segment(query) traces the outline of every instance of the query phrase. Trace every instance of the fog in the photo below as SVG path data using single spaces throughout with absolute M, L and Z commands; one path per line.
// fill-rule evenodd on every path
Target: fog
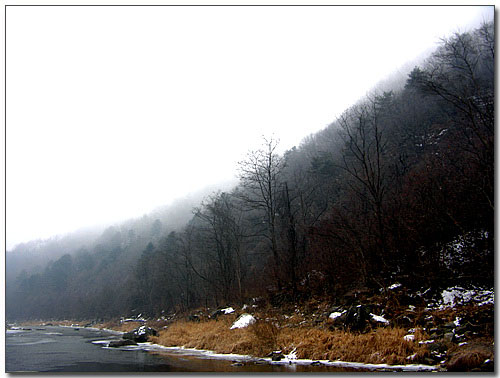
M 261 136 L 273 134 L 280 139 L 282 151 L 300 143 L 304 137 L 325 127 L 381 80 L 435 46 L 443 36 L 479 25 L 483 20 L 493 18 L 492 7 L 177 7 L 10 7 L 6 8 L 6 87 L 6 240 L 8 249 L 21 242 L 67 232 L 83 227 L 114 222 L 142 215 L 207 186 L 236 180 L 236 163 L 244 158 L 247 150 L 258 147 Z

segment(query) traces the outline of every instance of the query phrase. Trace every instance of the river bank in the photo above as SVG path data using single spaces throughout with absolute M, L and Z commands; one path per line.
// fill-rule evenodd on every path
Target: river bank
M 382 365 L 389 370 L 393 366 L 424 366 L 419 370 L 476 371 L 494 371 L 493 306 L 493 291 L 472 292 L 455 288 L 443 291 L 441 299 L 437 301 L 423 300 L 414 304 L 408 304 L 403 300 L 409 295 L 394 284 L 389 295 L 358 299 L 358 304 L 331 306 L 327 301 L 311 300 L 304 303 L 275 306 L 257 301 L 241 306 L 223 306 L 217 309 L 202 308 L 188 313 L 166 315 L 156 319 L 145 319 L 141 315 L 98 323 L 90 321 L 58 321 L 51 324 L 78 327 L 85 326 L 113 330 L 117 332 L 129 332 L 141 326 L 151 327 L 158 332 L 156 336 L 149 336 L 148 341 L 157 346 L 212 352 L 208 354 L 248 356 L 270 363 L 307 364 L 353 364 L 369 369 L 369 365 Z M 244 316 L 251 317 L 252 321 L 239 328 L 234 325 Z

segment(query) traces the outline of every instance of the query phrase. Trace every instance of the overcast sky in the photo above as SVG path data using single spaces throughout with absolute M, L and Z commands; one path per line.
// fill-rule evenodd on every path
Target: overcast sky
M 431 7 L 7 7 L 7 204 L 7 249 L 21 242 L 68 232 L 79 228 L 139 216 L 203 186 L 235 178 L 237 161 L 244 159 L 247 150 L 258 147 L 261 135 L 276 134 L 284 150 L 298 145 L 304 137 L 323 128 L 385 77 L 438 43 L 440 38 L 456 31 L 463 31 L 493 17 L 493 7 Z

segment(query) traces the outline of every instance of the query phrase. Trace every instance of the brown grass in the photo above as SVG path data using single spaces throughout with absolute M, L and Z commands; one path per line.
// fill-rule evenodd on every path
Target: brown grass
M 473 350 L 467 350 L 456 354 L 451 358 L 447 365 L 447 370 L 453 372 L 465 372 L 475 368 L 479 368 L 482 364 L 489 356 L 481 351 Z
M 73 324 L 82 326 L 85 324 L 89 323 L 91 321 L 85 321 L 65 320 L 57 320 L 55 321 L 29 321 L 21 322 L 20 325 L 23 326 L 43 326 L 50 323 L 50 324 L 54 325 L 69 326 Z
M 101 329 L 105 328 L 123 332 L 129 332 L 144 324 L 141 322 L 128 322 L 122 323 L 117 319 L 113 320 L 101 323 L 95 324 L 91 327 L 93 327 Z M 61 320 L 54 321 L 29 321 L 20 323 L 23 326 L 43 326 L 48 323 L 55 325 L 65 326 L 76 325 L 82 327 L 86 324 L 92 323 L 91 321 Z M 158 324 L 164 324 L 159 322 L 158 322 Z M 158 328 L 158 325 L 155 326 Z
M 418 341 L 425 339 L 425 335 L 420 331 L 416 331 L 414 341 L 405 341 L 406 330 L 399 328 L 380 328 L 364 334 L 353 333 L 340 330 L 331 331 L 310 328 L 304 329 L 287 330 L 281 333 L 279 340 L 280 347 L 284 349 L 297 348 L 297 356 L 300 358 L 338 360 L 355 362 L 374 363 L 403 364 L 417 362 L 429 355 L 426 347 L 418 344 Z M 406 358 L 416 353 L 415 357 L 411 361 Z
M 153 338 L 153 342 L 168 346 L 182 346 L 192 348 L 213 350 L 220 353 L 233 353 L 246 354 L 253 350 L 253 346 L 256 340 L 248 329 L 229 329 L 234 319 L 234 317 L 225 317 L 217 321 L 212 320 L 197 322 L 178 321 L 172 324 L 168 329 L 161 331 L 158 337 Z
M 118 320 L 114 321 L 110 321 L 103 323 L 95 325 L 96 328 L 104 329 L 102 328 L 111 329 L 117 331 L 125 332 L 129 332 L 144 324 L 140 322 L 128 322 L 122 323 Z
M 493 337 L 483 337 L 475 340 L 466 345 L 462 346 L 454 345 L 447 351 L 450 358 L 447 364 L 448 371 L 459 372 L 464 372 L 469 371 L 475 368 L 479 368 L 487 359 L 494 360 L 494 351 L 493 349 L 494 341 Z
M 167 329 L 162 331 L 153 341 L 166 346 L 181 346 L 200 349 L 207 349 L 222 353 L 231 353 L 246 354 L 262 357 L 274 350 L 281 350 L 287 354 L 295 348 L 298 358 L 339 360 L 357 362 L 398 364 L 417 363 L 430 354 L 425 345 L 419 345 L 417 341 L 426 339 L 426 335 L 420 330 L 415 331 L 415 341 L 405 341 L 403 337 L 406 333 L 405 329 L 395 328 L 376 329 L 364 334 L 351 333 L 339 330 L 333 331 L 314 328 L 279 328 L 269 321 L 259 321 L 253 325 L 243 329 L 229 329 L 234 319 L 225 318 L 217 321 L 211 320 L 197 323 L 191 322 L 176 322 Z M 416 353 L 415 359 L 408 360 L 407 357 Z

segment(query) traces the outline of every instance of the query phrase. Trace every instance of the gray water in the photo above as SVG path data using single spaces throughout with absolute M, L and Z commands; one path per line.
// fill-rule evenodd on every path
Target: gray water
M 240 366 L 229 360 L 219 360 L 198 358 L 193 356 L 184 356 L 166 352 L 148 352 L 136 348 L 131 350 L 110 348 L 103 348 L 104 344 L 94 344 L 93 341 L 118 339 L 121 337 L 105 331 L 81 328 L 77 330 L 73 328 L 52 326 L 34 327 L 29 330 L 8 330 L 6 334 L 6 372 L 13 372 L 291 372 L 338 372 L 355 371 L 340 368 L 321 366 L 271 365 L 252 362 L 246 362 Z

